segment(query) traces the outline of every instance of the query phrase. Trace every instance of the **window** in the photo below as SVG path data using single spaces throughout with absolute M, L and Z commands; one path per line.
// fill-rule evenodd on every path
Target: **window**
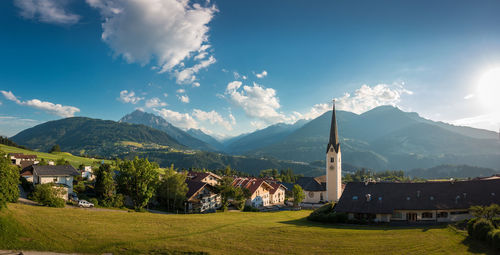
M 448 212 L 440 212 L 438 213 L 437 214 L 437 218 L 448 218 Z
M 352 200 L 358 200 L 358 196 L 354 196 L 353 195 Z
M 433 218 L 433 213 L 431 212 L 423 212 L 422 214 L 422 218 Z
M 58 180 L 58 178 L 56 176 L 54 179 L 53 177 L 53 182 L 55 182 L 55 184 Z
M 331 157 L 330 160 L 331 163 L 335 162 L 334 161 L 334 157 Z
M 309 192 L 309 197 L 312 198 L 314 197 L 314 193 L 313 192 Z
M 331 146 L 330 151 L 331 152 L 333 152 L 333 148 Z

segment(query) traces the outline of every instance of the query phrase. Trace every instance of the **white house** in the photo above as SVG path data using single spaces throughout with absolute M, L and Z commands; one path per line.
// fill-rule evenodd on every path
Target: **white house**
M 68 199 L 68 195 L 73 194 L 73 180 L 74 176 L 81 175 L 75 168 L 70 165 L 33 165 L 26 169 L 32 171 L 33 184 L 36 185 L 38 184 L 53 183 L 65 189 L 66 193 L 65 199 Z

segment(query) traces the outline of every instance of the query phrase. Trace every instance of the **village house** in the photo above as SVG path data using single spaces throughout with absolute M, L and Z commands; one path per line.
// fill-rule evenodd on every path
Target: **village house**
M 458 221 L 472 217 L 469 213 L 469 208 L 476 205 L 485 206 L 495 203 L 500 205 L 500 179 L 493 179 L 458 181 L 439 181 L 416 183 L 374 182 L 352 182 L 347 184 L 340 200 L 335 206 L 335 211 L 348 214 L 349 219 L 361 219 L 372 220 L 376 222 L 404 221 L 413 222 L 443 222 Z
M 271 183 L 272 188 L 270 192 L 270 204 L 275 205 L 283 205 L 285 201 L 285 196 L 287 188 L 282 184 L 278 183 Z
M 73 180 L 74 176 L 81 175 L 75 168 L 70 165 L 32 165 L 24 170 L 32 173 L 32 180 L 34 185 L 38 184 L 53 183 L 62 188 L 66 193 L 64 197 L 67 200 L 70 194 L 73 194 Z
M 91 181 L 95 179 L 95 175 L 94 174 L 91 166 L 84 166 L 83 170 L 82 168 L 81 170 L 81 174 L 82 178 L 86 179 Z
M 36 155 L 26 155 L 22 153 L 12 153 L 8 154 L 8 156 L 9 160 L 10 158 L 12 164 L 19 166 L 23 169 L 29 166 L 34 164 L 38 164 L 39 162 Z
M 246 201 L 245 204 L 249 206 L 256 207 L 260 207 L 267 206 L 271 205 L 270 192 L 274 189 L 271 185 L 262 179 L 252 178 L 243 178 L 239 177 L 235 178 L 232 184 L 235 187 L 240 187 L 243 189 L 247 189 L 251 195 Z
M 185 209 L 187 213 L 195 213 L 214 212 L 221 207 L 221 195 L 216 193 L 215 187 L 210 184 L 205 182 L 195 181 L 188 179 L 186 182 L 188 187 L 188 191 L 186 195 L 187 198 L 186 203 L 186 207 Z

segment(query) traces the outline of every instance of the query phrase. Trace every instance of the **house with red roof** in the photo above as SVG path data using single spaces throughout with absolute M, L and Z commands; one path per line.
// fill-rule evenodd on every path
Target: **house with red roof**
M 278 204 L 284 204 L 285 194 L 286 189 L 283 185 L 279 184 L 271 184 L 260 178 L 249 178 L 239 177 L 235 178 L 232 184 L 235 187 L 240 187 L 243 189 L 247 189 L 251 195 L 247 200 L 245 204 L 254 207 L 260 207 L 273 205 Z

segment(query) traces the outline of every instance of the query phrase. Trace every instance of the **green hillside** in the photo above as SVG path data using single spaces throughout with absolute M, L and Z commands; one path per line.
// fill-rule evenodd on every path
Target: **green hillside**
M 38 159 L 44 159 L 47 161 L 51 160 L 55 161 L 61 158 L 66 160 L 75 167 L 77 167 L 82 164 L 87 165 L 96 165 L 100 164 L 103 160 L 99 159 L 94 159 L 76 156 L 66 152 L 60 152 L 48 153 L 33 151 L 5 145 L 0 144 L 0 151 L 7 153 L 21 153 L 26 154 L 37 155 Z M 107 164 L 112 162 L 108 160 L 104 160 Z
M 485 245 L 466 239 L 466 234 L 446 226 L 396 227 L 386 226 L 350 226 L 328 225 L 309 222 L 304 218 L 312 211 L 287 211 L 271 213 L 253 213 L 233 212 L 209 214 L 183 215 L 170 215 L 96 209 L 64 208 L 60 209 L 16 204 L 9 204 L 7 209 L 0 213 L 0 250 L 13 249 L 78 253 L 149 254 L 183 254 L 187 253 L 210 254 L 438 254 L 450 254 L 495 253 Z
M 167 134 L 159 130 L 142 125 L 115 122 L 115 121 L 95 119 L 80 117 L 74 117 L 54 121 L 50 121 L 25 130 L 10 138 L 15 143 L 40 151 L 48 151 L 53 145 L 58 144 L 63 151 L 67 151 L 79 155 L 83 153 L 86 155 L 115 156 L 129 150 L 121 145 L 124 141 L 137 143 L 154 144 L 176 148 L 186 148 Z

